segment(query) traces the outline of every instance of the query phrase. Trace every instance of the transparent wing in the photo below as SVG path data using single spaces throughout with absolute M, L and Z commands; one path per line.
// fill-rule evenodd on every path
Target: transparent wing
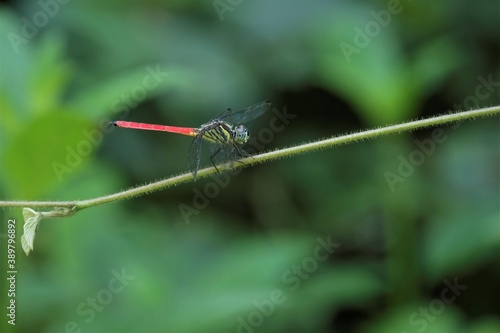
M 231 144 L 211 144 L 213 148 L 211 151 L 212 155 L 211 156 L 211 161 L 216 167 L 218 166 L 227 165 L 231 167 L 234 163 L 238 162 L 242 163 L 241 158 L 252 156 L 240 148 L 240 146 Z
M 241 124 L 254 119 L 260 116 L 271 108 L 271 101 L 264 101 L 248 107 L 244 109 L 236 111 L 229 109 L 221 113 L 217 118 L 233 125 L 237 124 Z
M 189 169 L 193 175 L 195 181 L 197 177 L 197 173 L 199 169 L 201 156 L 201 148 L 203 141 L 203 139 L 201 135 L 199 135 L 194 139 L 189 148 L 188 155 L 188 159 Z
M 211 143 L 211 162 L 217 165 L 222 165 L 233 161 L 237 159 L 237 152 L 235 148 L 231 143 L 223 144 L 217 144 Z

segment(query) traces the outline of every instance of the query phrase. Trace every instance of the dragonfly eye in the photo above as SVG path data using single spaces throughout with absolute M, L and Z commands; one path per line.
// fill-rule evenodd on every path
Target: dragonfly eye
M 238 144 L 243 144 L 247 142 L 249 138 L 249 133 L 248 129 L 241 125 L 239 125 L 234 128 L 234 141 Z

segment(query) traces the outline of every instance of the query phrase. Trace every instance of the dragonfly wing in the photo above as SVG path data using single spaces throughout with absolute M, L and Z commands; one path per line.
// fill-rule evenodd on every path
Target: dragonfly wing
M 222 120 L 231 124 L 241 124 L 254 119 L 260 116 L 271 108 L 271 101 L 264 101 L 248 107 L 244 109 L 236 111 L 229 109 L 221 113 L 218 117 L 218 119 Z
M 232 144 L 228 143 L 226 144 L 211 144 L 211 156 L 212 162 L 216 164 L 217 165 L 222 165 L 235 160 L 237 156 L 236 155 L 236 150 Z
M 199 169 L 201 157 L 201 147 L 203 142 L 203 138 L 202 135 L 197 135 L 191 144 L 189 148 L 188 155 L 188 159 L 189 169 L 193 175 L 195 181 L 197 177 L 197 173 Z

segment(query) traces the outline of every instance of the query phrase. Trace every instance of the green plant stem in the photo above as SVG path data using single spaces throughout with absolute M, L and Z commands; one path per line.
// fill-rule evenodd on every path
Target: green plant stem
M 219 169 L 237 169 L 271 161 L 304 153 L 334 147 L 338 145 L 369 139 L 373 139 L 379 137 L 397 133 L 401 133 L 423 128 L 436 126 L 479 117 L 492 116 L 500 114 L 500 106 L 491 107 L 437 116 L 430 118 L 418 120 L 340 136 L 299 145 L 292 147 L 273 151 L 246 158 L 241 160 L 242 163 L 236 163 L 230 167 L 219 167 Z M 73 212 L 94 206 L 117 201 L 136 197 L 191 181 L 193 177 L 190 173 L 176 176 L 166 179 L 133 188 L 113 194 L 92 199 L 75 201 L 0 201 L 0 207 L 64 207 L 71 208 Z M 199 170 L 197 178 L 203 178 L 218 172 L 214 167 Z

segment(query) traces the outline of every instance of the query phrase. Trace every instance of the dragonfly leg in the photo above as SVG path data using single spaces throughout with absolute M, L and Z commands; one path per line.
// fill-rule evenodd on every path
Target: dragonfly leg
M 221 152 L 222 148 L 223 147 L 219 147 L 216 152 L 211 155 L 210 158 L 212 164 L 217 171 L 219 174 L 220 172 L 216 165 L 214 161 L 214 157 Z
M 234 145 L 234 146 L 236 150 L 243 158 L 248 157 L 252 157 L 252 155 L 248 153 L 244 150 L 239 147 L 238 145 Z
M 252 157 L 252 155 L 248 153 L 244 150 L 242 149 L 237 145 L 233 145 L 236 150 L 241 156 L 240 158 L 234 160 L 234 161 L 242 164 L 246 164 L 240 159 L 243 158 Z

